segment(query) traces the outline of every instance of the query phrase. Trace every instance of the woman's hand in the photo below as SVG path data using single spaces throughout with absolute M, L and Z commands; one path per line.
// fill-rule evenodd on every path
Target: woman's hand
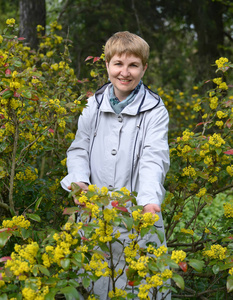
M 85 192 L 89 191 L 88 190 L 88 185 L 86 183 L 82 182 L 74 182 Z M 75 204 L 79 205 L 83 207 L 86 205 L 84 203 L 80 203 L 75 197 L 74 195 L 73 197 Z M 68 185 L 68 189 L 71 190 L 72 190 L 71 184 L 69 187 Z
M 144 206 L 142 213 L 146 213 L 150 212 L 150 213 L 154 214 L 161 211 L 160 206 L 156 204 L 150 203 L 152 204 L 148 204 Z

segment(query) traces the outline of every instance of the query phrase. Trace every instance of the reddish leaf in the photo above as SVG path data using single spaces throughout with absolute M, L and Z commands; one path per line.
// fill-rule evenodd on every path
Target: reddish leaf
M 6 75 L 10 75 L 11 74 L 11 70 L 10 69 L 6 69 L 5 72 Z
M 228 119 L 226 122 L 226 126 L 230 129 L 231 128 L 233 124 L 233 120 L 232 119 Z
M 124 212 L 128 212 L 127 208 L 125 207 L 116 206 L 116 210 L 117 209 Z
M 54 133 L 54 130 L 50 128 L 48 131 L 52 133 Z
M 100 60 L 100 57 L 94 57 L 93 61 L 94 63 L 99 60 Z
M 180 262 L 179 264 L 180 268 L 184 271 L 182 272 L 186 272 L 188 267 L 187 263 L 185 262 Z
M 117 202 L 119 201 L 112 201 L 111 204 L 113 207 L 117 207 L 119 203 Z
M 25 40 L 25 38 L 23 37 L 19 37 L 18 40 L 21 41 Z
M 92 96 L 93 96 L 93 92 L 89 91 L 87 91 L 86 96 L 88 98 Z
M 20 97 L 20 94 L 15 91 L 14 93 L 14 97 Z
M 128 285 L 133 286 L 135 285 L 135 281 L 131 281 L 133 280 L 129 281 L 128 280 Z
M 233 149 L 231 149 L 226 151 L 225 150 L 224 154 L 233 155 Z
M 13 259 L 9 256 L 4 256 L 6 257 L 1 257 L 0 260 L 0 262 L 7 262 L 5 261 L 10 260 Z
M 0 92 L 0 95 L 3 95 L 5 93 L 3 92 L 9 91 L 9 88 L 8 88 L 4 89 L 4 90 Z
M 3 114 L 0 114 L 0 119 L 4 119 L 5 118 Z
M 93 56 L 89 56 L 84 60 L 87 61 L 93 58 Z

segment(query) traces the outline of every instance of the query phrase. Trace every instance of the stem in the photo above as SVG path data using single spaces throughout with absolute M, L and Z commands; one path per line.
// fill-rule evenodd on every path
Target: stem
M 12 159 L 11 170 L 10 179 L 9 196 L 9 201 L 10 209 L 14 211 L 15 211 L 14 208 L 13 196 L 14 184 L 15 171 L 16 163 L 16 155 L 18 143 L 19 137 L 19 125 L 16 117 L 14 112 L 13 114 L 13 120 L 15 124 L 15 130 L 13 148 Z
M 116 289 L 114 277 L 114 270 L 113 255 L 112 248 L 112 244 L 113 243 L 109 242 L 110 256 L 110 262 L 111 276 L 110 275 L 112 282 L 112 288 L 114 292 L 114 294 L 116 290 L 114 289 Z

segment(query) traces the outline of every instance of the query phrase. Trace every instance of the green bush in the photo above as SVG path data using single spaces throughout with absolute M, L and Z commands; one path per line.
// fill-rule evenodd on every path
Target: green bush
M 77 207 L 73 207 L 72 197 L 68 197 L 58 184 L 66 173 L 65 162 L 65 153 L 74 137 L 78 117 L 85 106 L 87 97 L 106 80 L 103 54 L 99 57 L 88 57 L 87 62 L 91 65 L 90 79 L 77 79 L 70 66 L 69 43 L 56 33 L 62 28 L 54 21 L 50 26 L 50 33 L 46 36 L 40 36 L 41 25 L 37 27 L 41 42 L 37 51 L 25 46 L 23 38 L 18 38 L 15 29 L 14 19 L 10 19 L 0 39 L 0 201 L 2 225 L 0 229 L 0 299 L 51 299 L 63 295 L 68 299 L 79 299 L 79 292 L 85 295 L 86 299 L 97 299 L 92 290 L 93 283 L 101 276 L 110 276 L 114 285 L 110 295 L 111 299 L 133 299 L 129 287 L 133 285 L 140 299 L 146 299 L 148 288 L 152 288 L 154 295 L 160 290 L 166 291 L 171 290 L 173 298 L 187 298 L 224 299 L 233 292 L 233 235 L 232 231 L 233 209 L 232 183 L 233 173 L 233 149 L 232 142 L 233 96 L 231 96 L 231 83 L 225 83 L 233 66 L 226 58 L 217 59 L 217 77 L 212 80 L 214 88 L 203 95 L 198 94 L 198 87 L 194 87 L 193 95 L 180 91 L 168 91 L 158 88 L 157 92 L 163 99 L 169 111 L 171 122 L 170 138 L 171 166 L 165 184 L 167 192 L 162 208 L 165 222 L 168 249 L 151 244 L 142 249 L 137 246 L 142 236 L 149 233 L 156 234 L 162 239 L 161 233 L 152 226 L 152 216 L 143 216 L 133 197 L 124 189 L 110 196 L 105 188 L 100 191 L 91 185 L 87 194 L 83 195 L 75 185 L 73 193 L 86 203 L 86 212 L 82 216 L 80 223 L 76 223 Z M 113 263 L 109 266 L 103 251 L 112 257 L 111 247 L 121 236 L 114 230 L 117 226 L 126 228 L 130 233 L 133 227 L 136 235 L 130 235 L 133 244 L 123 246 L 126 258 L 123 272 L 127 268 L 128 281 L 123 291 L 117 290 L 114 283 L 121 273 Z M 133 204 L 133 212 L 127 211 L 125 205 L 130 200 Z M 107 208 L 108 203 L 112 203 L 111 209 Z M 167 281 L 171 277 L 171 286 Z M 78 270 L 84 270 L 81 275 Z

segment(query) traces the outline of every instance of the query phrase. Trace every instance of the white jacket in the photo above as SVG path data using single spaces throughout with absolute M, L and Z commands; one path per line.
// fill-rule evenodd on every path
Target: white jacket
M 168 124 L 169 120 L 168 113 L 163 103 L 161 98 L 143 85 L 133 102 L 126 106 L 120 114 L 116 115 L 111 106 L 108 99 L 110 84 L 106 84 L 101 88 L 88 100 L 88 104 L 79 119 L 78 124 L 78 128 L 75 139 L 72 143 L 67 152 L 67 162 L 68 174 L 61 182 L 62 187 L 67 190 L 67 188 L 71 183 L 80 181 L 95 184 L 100 188 L 106 186 L 111 190 L 125 187 L 132 191 L 138 192 L 137 201 L 138 205 L 145 205 L 149 203 L 155 203 L 161 205 L 165 192 L 163 186 L 164 180 L 169 167 Z

